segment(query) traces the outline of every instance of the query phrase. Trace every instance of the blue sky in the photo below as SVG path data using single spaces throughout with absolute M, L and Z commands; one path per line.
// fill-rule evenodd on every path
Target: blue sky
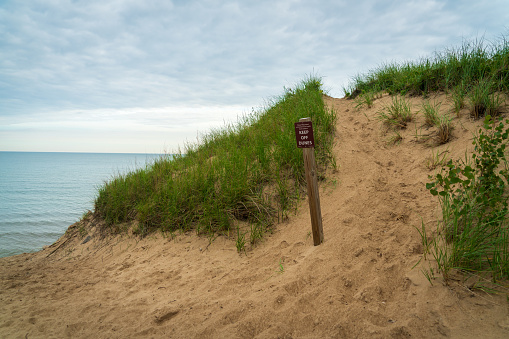
M 414 60 L 445 48 L 460 45 L 463 40 L 483 36 L 487 40 L 496 40 L 509 32 L 509 2 L 504 1 L 297 1 L 233 1 L 73 0 L 46 0 L 0 1 L 0 151 L 47 151 L 152 153 L 171 152 L 186 142 L 194 142 L 198 135 L 263 106 L 286 87 L 292 87 L 310 74 L 322 75 L 325 89 L 333 96 L 341 97 L 350 79 L 385 62 Z

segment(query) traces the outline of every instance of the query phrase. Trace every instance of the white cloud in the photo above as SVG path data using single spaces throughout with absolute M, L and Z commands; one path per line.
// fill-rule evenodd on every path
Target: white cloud
M 291 86 L 312 72 L 324 76 L 325 87 L 330 89 L 332 95 L 339 96 L 351 77 L 389 61 L 399 61 L 415 59 L 448 46 L 461 43 L 462 38 L 485 34 L 489 38 L 506 32 L 509 19 L 509 5 L 504 1 L 487 2 L 469 1 L 393 1 L 387 2 L 360 0 L 355 2 L 339 1 L 225 1 L 215 0 L 193 1 L 97 1 L 41 0 L 37 1 L 6 1 L 0 7 L 0 126 L 40 121 L 39 116 L 47 116 L 46 124 L 65 121 L 54 116 L 66 114 L 73 118 L 77 111 L 93 113 L 97 121 L 113 119 L 120 110 L 127 112 L 127 122 L 133 121 L 133 111 L 144 112 L 143 116 L 154 114 L 153 121 L 159 121 L 158 113 L 169 107 L 179 108 L 175 111 L 168 110 L 168 118 L 187 124 L 177 119 L 185 108 L 210 107 L 210 114 L 189 112 L 184 115 L 198 118 L 187 120 L 189 124 L 202 128 L 213 122 L 214 108 L 251 107 L 282 91 L 283 86 Z
M 186 140 L 193 141 L 197 135 L 214 128 L 222 128 L 227 124 L 236 122 L 239 115 L 248 112 L 248 108 L 240 106 L 196 107 L 185 106 L 181 107 L 143 108 L 114 109 L 67 110 L 10 119 L 0 116 L 0 149 L 20 151 L 43 151 L 52 144 L 52 151 L 82 151 L 105 152 L 156 153 L 171 152 L 177 149 L 177 145 L 182 145 Z

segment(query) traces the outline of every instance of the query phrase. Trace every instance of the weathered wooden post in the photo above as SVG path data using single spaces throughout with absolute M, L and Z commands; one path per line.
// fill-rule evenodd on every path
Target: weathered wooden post
M 297 142 L 297 147 L 302 148 L 303 152 L 304 163 L 310 212 L 314 245 L 316 246 L 321 244 L 324 239 L 320 204 L 314 151 L 314 138 L 311 119 L 309 118 L 301 118 L 298 123 L 295 123 L 295 130 Z

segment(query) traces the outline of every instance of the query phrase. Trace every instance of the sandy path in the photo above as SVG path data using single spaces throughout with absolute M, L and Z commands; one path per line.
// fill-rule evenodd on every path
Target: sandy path
M 387 146 L 375 114 L 389 98 L 382 98 L 370 109 L 356 110 L 354 102 L 341 99 L 326 99 L 338 112 L 336 155 L 339 169 L 320 189 L 325 242 L 316 248 L 312 243 L 307 205 L 304 200 L 297 215 L 281 225 L 252 251 L 239 255 L 232 241 L 220 236 L 210 245 L 207 239 L 184 233 L 171 240 L 156 234 L 141 240 L 126 236 L 101 238 L 92 221 L 87 227 L 91 240 L 84 244 L 77 225 L 70 229 L 68 241 L 51 254 L 67 237 L 41 252 L 0 259 L 0 336 L 7 338 L 148 338 L 153 337 L 190 338 L 194 337 L 215 338 L 397 338 L 402 337 L 509 338 L 509 310 L 506 295 L 490 295 L 455 284 L 445 287 L 439 278 L 431 285 L 418 269 L 411 269 L 421 257 L 420 237 L 414 226 L 420 226 L 422 218 L 432 228 L 437 215 L 436 201 L 424 187 L 430 172 L 426 167 L 426 158 L 432 153 L 430 148 L 414 141 L 412 127 L 407 130 L 401 145 Z M 470 144 L 471 131 L 476 126 L 466 120 L 456 126 L 454 141 L 447 146 L 453 156 L 461 155 Z

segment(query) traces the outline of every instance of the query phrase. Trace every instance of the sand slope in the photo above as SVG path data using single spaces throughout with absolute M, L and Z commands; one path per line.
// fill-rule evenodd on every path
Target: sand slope
M 403 132 L 403 140 L 399 145 L 389 146 L 375 113 L 391 98 L 383 96 L 371 109 L 355 109 L 355 102 L 343 99 L 325 98 L 338 112 L 336 156 L 339 168 L 320 188 L 325 243 L 313 247 L 307 202 L 303 201 L 298 213 L 246 254 L 239 255 L 232 240 L 220 237 L 209 245 L 208 239 L 182 233 L 174 239 L 165 238 L 159 234 L 141 240 L 127 236 L 102 236 L 98 230 L 98 219 L 76 224 L 57 243 L 40 252 L 0 259 L 0 337 L 11 338 L 194 338 L 404 338 L 408 337 L 421 338 L 509 338 L 509 304 L 505 295 L 489 295 L 480 291 L 472 291 L 458 281 L 446 287 L 438 278 L 432 286 L 417 268 L 412 270 L 422 254 L 420 237 L 414 226 L 420 227 L 423 219 L 431 230 L 438 215 L 437 202 L 424 187 L 431 172 L 425 164 L 433 149 L 421 140 L 433 130 L 423 128 L 420 117 Z M 454 140 L 443 147 L 454 157 L 462 156 L 471 146 L 472 131 L 480 125 L 465 118 L 455 120 Z M 414 112 L 418 110 L 421 99 L 413 98 Z M 446 111 L 445 97 L 441 95 L 442 109 Z

